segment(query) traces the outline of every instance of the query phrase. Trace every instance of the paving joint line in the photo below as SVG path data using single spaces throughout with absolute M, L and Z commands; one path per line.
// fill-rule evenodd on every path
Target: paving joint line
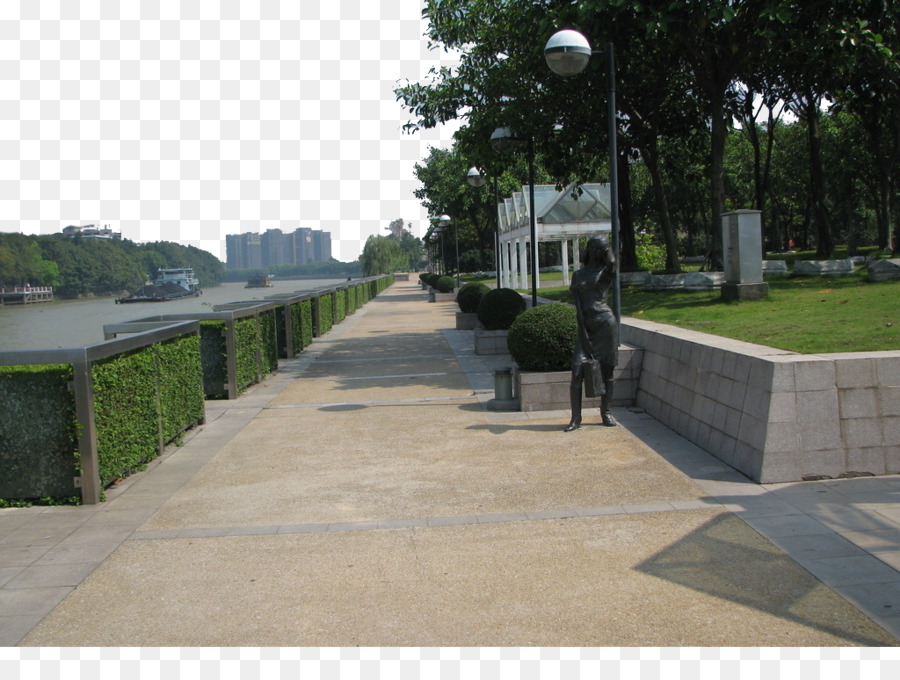
M 632 505 L 620 505 L 590 508 L 497 513 L 384 520 L 368 520 L 310 523 L 253 527 L 237 526 L 231 527 L 135 531 L 126 541 L 164 540 L 193 538 L 223 538 L 239 536 L 258 536 L 289 535 L 412 528 L 434 528 L 447 526 L 474 525 L 571 519 L 647 514 L 663 512 L 687 512 L 712 509 L 728 511 L 718 502 L 698 501 L 680 501 L 677 506 L 669 502 L 662 502 Z
M 455 401 L 462 400 L 473 399 L 478 395 L 470 393 L 471 394 L 441 397 L 428 397 L 404 399 L 363 401 L 347 402 L 319 403 L 305 404 L 283 404 L 267 405 L 261 408 L 265 410 L 290 409 L 317 408 L 330 408 L 354 406 L 368 406 L 421 403 L 444 401 Z

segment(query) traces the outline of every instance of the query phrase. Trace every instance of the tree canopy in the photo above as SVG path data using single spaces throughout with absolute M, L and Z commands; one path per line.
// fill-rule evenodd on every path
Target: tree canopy
M 771 109 L 785 101 L 807 131 L 804 174 L 813 238 L 823 258 L 833 253 L 832 205 L 819 124 L 827 104 L 836 104 L 857 117 L 869 164 L 878 223 L 877 240 L 885 248 L 896 216 L 897 166 L 900 144 L 900 66 L 897 61 L 899 9 L 888 0 L 511 0 L 427 0 L 423 14 L 429 22 L 428 38 L 433 45 L 460 52 L 459 67 L 433 69 L 423 82 L 405 84 L 395 90 L 411 117 L 406 129 L 414 131 L 458 118 L 463 123 L 456 135 L 458 149 L 469 164 L 496 169 L 499 161 L 487 142 L 497 126 L 511 127 L 519 137 L 531 139 L 547 173 L 557 183 L 603 181 L 606 175 L 606 66 L 602 57 L 594 57 L 582 74 L 564 79 L 550 72 L 543 59 L 544 43 L 560 28 L 575 28 L 586 35 L 596 50 L 607 42 L 616 45 L 617 123 L 621 188 L 623 246 L 632 241 L 630 170 L 635 158 L 641 158 L 653 184 L 654 206 L 672 269 L 678 266 L 670 200 L 674 190 L 670 155 L 679 151 L 700 161 L 705 194 L 700 210 L 706 225 L 706 240 L 715 260 L 721 264 L 720 217 L 729 204 L 726 156 L 729 134 L 738 119 L 747 124 L 746 107 L 761 101 Z M 763 208 L 764 186 L 743 207 Z M 757 124 L 768 134 L 775 134 L 776 118 Z M 759 183 L 774 179 L 759 166 L 754 180 Z M 758 160 L 762 163 L 764 147 L 757 145 Z
M 12 233 L 0 233 L 0 281 L 12 286 L 24 283 L 54 286 L 56 294 L 62 297 L 76 297 L 88 295 L 111 295 L 138 288 L 161 268 L 192 267 L 202 286 L 211 287 L 221 283 L 224 265 L 209 252 L 193 247 L 170 242 L 161 242 L 138 244 L 126 239 L 113 240 L 66 236 L 62 235 L 35 236 Z

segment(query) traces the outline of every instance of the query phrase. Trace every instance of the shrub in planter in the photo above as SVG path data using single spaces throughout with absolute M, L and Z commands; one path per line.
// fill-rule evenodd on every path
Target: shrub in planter
M 478 306 L 481 299 L 490 289 L 485 284 L 477 282 L 470 282 L 463 285 L 460 289 L 457 295 L 457 303 L 462 313 L 472 313 L 477 312 Z
M 507 339 L 507 346 L 511 356 L 522 370 L 531 371 L 562 371 L 569 370 L 577 337 L 577 321 L 575 308 L 565 304 L 545 304 L 531 309 L 518 316 L 509 329 Z
M 508 330 L 515 319 L 525 310 L 526 304 L 521 295 L 514 290 L 506 288 L 499 288 L 487 291 L 482 297 L 477 308 L 478 319 L 486 330 Z
M 455 279 L 448 276 L 442 276 L 436 280 L 433 286 L 439 293 L 451 293 L 455 286 Z

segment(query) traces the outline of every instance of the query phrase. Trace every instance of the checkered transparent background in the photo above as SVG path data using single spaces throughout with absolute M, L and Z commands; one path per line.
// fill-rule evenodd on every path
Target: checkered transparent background
M 38 649 L 0 649 L 0 677 L 9 680 L 166 680 L 215 678 L 219 680 L 291 679 L 308 678 L 373 680 L 377 678 L 439 680 L 481 679 L 566 680 L 574 678 L 602 678 L 606 680 L 771 680 L 809 678 L 820 680 L 892 680 L 900 676 L 900 652 L 895 649 L 847 648 L 598 648 L 148 648 L 56 648 Z
M 86 0 L 13 0 L 0 4 L 0 230 L 53 234 L 68 224 L 104 223 L 134 240 L 176 240 L 208 249 L 224 258 L 224 234 L 304 226 L 331 231 L 335 258 L 354 260 L 367 236 L 383 232 L 392 219 L 405 218 L 421 233 L 421 207 L 414 197 L 413 164 L 427 155 L 429 146 L 445 146 L 452 130 L 408 136 L 400 129 L 409 117 L 392 94 L 398 82 L 423 80 L 431 65 L 452 64 L 452 57 L 427 50 L 421 0 L 273 0 L 257 3 L 228 0 L 213 2 Z

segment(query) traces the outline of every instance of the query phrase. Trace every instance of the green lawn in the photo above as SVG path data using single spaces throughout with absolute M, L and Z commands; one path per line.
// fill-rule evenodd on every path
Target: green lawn
M 869 283 L 858 275 L 844 278 L 782 278 L 769 280 L 770 296 L 761 301 L 721 302 L 719 291 L 705 292 L 670 291 L 650 292 L 635 287 L 622 290 L 622 314 L 801 353 L 823 353 L 892 350 L 900 350 L 900 281 Z M 540 297 L 572 302 L 568 289 L 561 288 L 541 288 Z

